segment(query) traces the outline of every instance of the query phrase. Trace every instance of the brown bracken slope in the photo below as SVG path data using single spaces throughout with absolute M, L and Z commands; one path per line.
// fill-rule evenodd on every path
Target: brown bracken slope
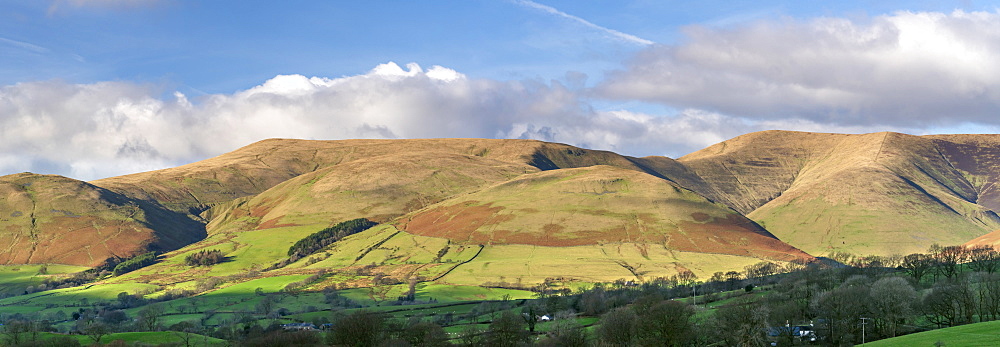
M 462 244 L 519 244 L 555 247 L 624 243 L 659 244 L 669 250 L 742 256 L 785 261 L 809 261 L 812 257 L 776 239 L 764 229 L 726 206 L 711 202 L 696 193 L 670 182 L 642 172 L 603 165 L 582 168 L 564 169 L 525 175 L 513 180 L 436 204 L 406 216 L 397 222 L 397 228 L 417 235 L 446 238 Z
M 129 257 L 143 252 L 172 250 L 201 239 L 205 236 L 204 226 L 185 217 L 150 202 L 134 200 L 87 183 L 59 176 L 24 173 L 0 177 L 0 244 L 4 247 L 0 252 L 0 264 L 43 263 L 57 263 L 88 266 L 95 266 L 112 257 Z

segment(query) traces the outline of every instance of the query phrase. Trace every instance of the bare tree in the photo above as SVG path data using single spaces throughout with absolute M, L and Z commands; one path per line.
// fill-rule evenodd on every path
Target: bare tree
M 981 245 L 977 246 L 972 246 L 967 248 L 968 259 L 970 262 L 969 267 L 975 271 L 984 272 L 991 274 L 995 273 L 1000 263 L 1000 252 L 997 252 L 992 245 Z
M 816 298 L 815 306 L 821 318 L 824 318 L 825 322 L 820 328 L 825 331 L 828 341 L 833 345 L 838 345 L 852 343 L 859 337 L 861 332 L 857 323 L 859 318 L 868 316 L 867 307 L 861 303 L 868 301 L 869 290 L 865 284 L 853 284 L 848 282 L 835 289 L 819 294 Z
M 917 253 L 913 253 L 902 258 L 901 267 L 904 269 L 913 277 L 915 281 L 919 283 L 921 279 L 931 271 L 933 262 L 931 257 L 925 254 Z
M 968 256 L 968 253 L 965 247 L 959 246 L 940 247 L 936 252 L 930 254 L 934 261 L 934 269 L 936 273 L 945 277 L 949 280 L 954 279 L 960 271 L 959 265 L 965 262 Z
M 600 323 L 596 330 L 598 337 L 603 344 L 609 346 L 628 346 L 632 345 L 635 337 L 637 316 L 632 309 L 626 307 L 622 307 L 610 311 L 601 318 Z
M 524 320 L 516 314 L 509 310 L 503 312 L 496 320 L 492 321 L 487 332 L 488 345 L 493 346 L 518 346 L 528 342 L 529 336 Z
M 975 296 L 965 282 L 956 284 L 935 286 L 924 298 L 922 302 L 925 315 L 930 322 L 939 326 L 953 326 L 967 323 L 971 323 L 975 313 Z
M 14 346 L 21 344 L 22 342 L 33 341 L 29 336 L 35 331 L 33 322 L 27 320 L 15 319 L 7 320 L 2 327 L 3 334 L 6 336 L 7 345 Z
M 160 330 L 160 318 L 163 314 L 163 307 L 159 305 L 148 305 L 140 310 L 136 319 L 140 329 L 144 331 L 155 331 Z
M 102 338 L 110 333 L 109 327 L 104 323 L 94 319 L 90 319 L 86 324 L 82 332 L 89 337 L 96 343 L 100 343 Z
M 719 330 L 727 332 L 721 335 L 724 341 L 724 345 L 745 347 L 766 345 L 767 339 L 766 333 L 768 310 L 751 296 L 745 296 L 732 304 L 719 308 L 716 312 L 714 318 Z

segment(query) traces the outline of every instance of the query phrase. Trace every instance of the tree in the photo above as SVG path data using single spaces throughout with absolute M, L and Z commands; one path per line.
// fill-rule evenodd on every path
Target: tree
M 975 271 L 984 272 L 991 274 L 995 273 L 1000 263 L 1000 252 L 997 252 L 992 245 L 980 245 L 976 246 L 972 246 L 967 249 L 968 259 L 970 262 L 969 267 Z
M 596 330 L 599 340 L 607 346 L 632 346 L 635 337 L 637 316 L 632 309 L 625 307 L 621 307 L 610 311 L 601 318 L 600 323 Z
M 658 302 L 646 308 L 637 310 L 636 332 L 639 344 L 651 346 L 683 346 L 687 341 L 692 330 L 690 319 L 694 313 L 694 309 L 689 305 L 675 300 L 667 300 Z
M 543 341 L 540 345 L 562 346 L 569 347 L 582 347 L 587 346 L 587 333 L 583 326 L 571 315 L 564 315 L 558 314 L 555 321 L 551 323 L 553 326 L 547 339 Z
M 402 338 L 412 346 L 446 346 L 448 338 L 447 334 L 442 327 L 434 323 L 421 321 L 410 325 L 401 332 Z
M 935 273 L 943 276 L 950 280 L 957 276 L 960 270 L 959 264 L 964 263 L 968 256 L 968 253 L 965 247 L 959 246 L 952 246 L 936 248 L 932 245 L 932 250 L 937 250 L 937 252 L 932 253 L 931 256 L 933 258 L 934 269 Z
M 157 331 L 160 327 L 160 317 L 163 313 L 163 308 L 159 305 L 148 305 L 138 312 L 137 321 L 138 327 L 144 331 Z
M 726 332 L 721 335 L 727 346 L 734 346 L 745 347 L 766 345 L 767 339 L 767 309 L 751 296 L 744 296 L 732 304 L 717 309 L 714 317 L 717 330 Z
M 208 266 L 220 263 L 224 261 L 225 257 L 221 251 L 217 249 L 210 250 L 203 250 L 190 254 L 185 257 L 185 264 L 189 266 Z
M 110 330 L 106 324 L 102 322 L 95 320 L 91 319 L 86 322 L 83 330 L 81 331 L 96 343 L 99 343 L 102 338 L 110 333 Z
M 128 259 L 115 266 L 112 272 L 112 276 L 117 276 L 154 264 L 158 258 L 156 252 L 148 252 Z
M 485 345 L 484 334 L 482 330 L 473 325 L 467 325 L 462 331 L 459 335 L 459 340 L 463 346 L 478 346 Z
M 847 282 L 835 289 L 821 293 L 817 296 L 815 306 L 820 317 L 824 319 L 825 323 L 821 325 L 821 329 L 825 331 L 828 341 L 833 345 L 852 344 L 861 332 L 857 321 L 862 317 L 868 317 L 867 307 L 861 303 L 867 302 L 869 291 L 866 285 Z
M 192 340 L 196 333 L 200 330 L 197 324 L 191 321 L 183 321 L 170 326 L 169 329 L 173 335 L 177 336 L 182 342 L 186 347 L 190 347 Z
M 914 279 L 918 283 L 931 270 L 933 263 L 932 258 L 926 254 L 914 253 L 904 257 L 902 261 L 901 267 L 907 271 Z
M 868 307 L 875 324 L 876 331 L 884 337 L 893 337 L 897 335 L 900 322 L 911 316 L 914 310 L 913 304 L 917 301 L 917 294 L 913 287 L 904 279 L 899 277 L 887 277 L 874 282 L 870 288 Z
M 335 318 L 332 324 L 332 330 L 327 336 L 327 343 L 332 344 L 360 347 L 377 346 L 382 339 L 384 334 L 387 318 L 384 313 L 368 311 L 369 310 L 359 310 L 347 315 Z
M 502 313 L 499 317 L 491 322 L 487 331 L 487 339 L 490 346 L 517 346 L 528 341 L 529 336 L 524 320 L 516 314 L 509 310 Z
M 779 272 L 780 268 L 781 267 L 776 264 L 766 261 L 762 261 L 752 265 L 746 266 L 744 271 L 747 279 L 755 279 L 768 276 Z
M 586 315 L 595 316 L 605 313 L 608 309 L 606 303 L 608 299 L 607 297 L 607 293 L 602 285 L 595 285 L 595 287 L 586 291 L 580 295 L 580 299 L 578 303 L 580 312 Z
M 995 320 L 1000 319 L 1000 281 L 994 276 L 989 276 L 990 277 L 978 287 L 979 314 L 982 320 Z
M 368 229 L 378 224 L 363 218 L 362 218 L 342 222 L 332 227 L 321 230 L 298 241 L 289 249 L 287 253 L 290 257 L 299 258 L 307 256 L 345 237 Z
M 28 336 L 33 334 L 36 330 L 33 322 L 21 319 L 12 319 L 6 321 L 2 328 L 3 333 L 5 336 L 8 345 L 15 346 L 28 341 L 34 341 L 34 339 Z
M 967 323 L 971 323 L 975 313 L 975 296 L 966 283 L 959 283 L 950 285 L 937 285 L 931 289 L 930 293 L 925 296 L 922 303 L 924 313 L 930 322 L 939 326 L 953 326 Z

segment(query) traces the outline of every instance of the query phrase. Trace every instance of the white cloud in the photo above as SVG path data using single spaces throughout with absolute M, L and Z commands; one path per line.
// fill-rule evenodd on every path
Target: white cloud
M 667 117 L 627 111 L 594 111 L 582 95 L 555 82 L 474 80 L 456 71 L 437 66 L 425 70 L 413 63 L 403 68 L 394 63 L 379 65 L 367 73 L 337 78 L 306 77 L 299 75 L 280 75 L 249 89 L 229 94 L 210 95 L 192 101 L 179 91 L 164 99 L 161 89 L 124 82 L 73 84 L 55 81 L 26 83 L 0 87 L 0 175 L 25 171 L 61 174 L 80 179 L 92 179 L 175 166 L 231 151 L 254 141 L 270 138 L 336 139 L 365 138 L 430 138 L 439 137 L 528 138 L 566 143 L 587 148 L 612 150 L 626 155 L 666 155 L 675 157 L 750 131 L 776 129 L 851 132 L 866 132 L 865 127 L 839 127 L 804 119 L 750 120 L 690 108 Z
M 518 123 L 531 123 L 534 119 L 562 119 L 579 116 L 583 109 L 576 95 L 558 85 L 549 85 L 533 81 L 500 81 L 470 79 L 458 72 L 437 65 L 426 71 L 416 64 L 409 64 L 405 69 L 392 62 L 378 66 L 366 74 L 331 79 L 296 75 L 279 75 L 253 88 L 231 94 L 206 96 L 193 103 L 183 93 L 173 92 L 173 98 L 161 99 L 162 92 L 151 87 L 122 82 L 71 84 L 56 81 L 24 83 L 0 88 L 0 173 L 35 171 L 63 174 L 80 179 L 91 179 L 176 165 L 223 153 L 258 140 L 275 137 L 317 139 L 463 137 L 492 137 Z M 545 123 L 561 124 L 554 120 Z
M 1000 13 L 954 11 L 950 14 L 904 12 L 862 20 L 823 18 L 807 21 L 759 21 L 749 25 L 727 28 L 688 27 L 687 38 L 681 45 L 655 46 L 639 54 L 624 70 L 613 73 L 597 88 L 600 95 L 615 98 L 657 102 L 681 108 L 699 108 L 736 116 L 778 120 L 796 118 L 808 119 L 823 124 L 872 126 L 939 126 L 964 122 L 999 124 L 995 116 L 1000 106 L 1000 35 Z

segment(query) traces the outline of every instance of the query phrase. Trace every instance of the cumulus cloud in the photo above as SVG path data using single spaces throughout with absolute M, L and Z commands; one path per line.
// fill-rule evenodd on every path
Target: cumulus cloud
M 509 132 L 513 124 L 532 124 L 534 119 L 548 119 L 543 126 L 562 124 L 587 115 L 576 95 L 559 85 L 530 81 L 499 81 L 470 79 L 454 70 L 436 66 L 426 70 L 413 63 L 404 68 L 387 62 L 364 74 L 331 79 L 296 75 L 277 76 L 255 87 L 231 94 L 210 95 L 193 101 L 181 93 L 165 98 L 159 97 L 163 91 L 153 87 L 124 82 L 106 82 L 90 84 L 72 84 L 56 81 L 23 83 L 0 87 L 0 153 L 0 173 L 31 171 L 62 174 L 81 179 L 93 179 L 172 166 L 220 154 L 258 140 L 275 137 L 317 139 L 463 137 L 493 137 Z
M 679 108 L 694 108 L 760 120 L 802 119 L 833 126 L 894 126 L 898 127 L 947 126 L 961 122 L 1000 124 L 995 115 L 1000 103 L 1000 68 L 996 63 L 1000 57 L 1000 13 L 955 11 L 949 14 L 903 12 L 860 20 L 837 18 L 822 18 L 805 21 L 796 20 L 764 21 L 730 28 L 687 27 L 685 41 L 675 45 L 657 45 L 637 55 L 625 69 L 611 73 L 595 92 L 602 96 L 621 99 L 638 99 L 665 104 Z
M 755 120 L 689 108 L 666 116 L 619 110 L 595 111 L 583 95 L 556 82 L 476 80 L 448 68 L 435 66 L 425 70 L 415 63 L 402 67 L 390 61 L 360 75 L 332 78 L 279 75 L 251 88 L 230 94 L 209 95 L 192 100 L 178 91 L 165 98 L 161 88 L 124 82 L 73 84 L 57 81 L 23 83 L 0 88 L 0 174 L 28 171 L 60 174 L 86 180 L 175 166 L 231 151 L 247 144 L 267 138 L 338 139 L 365 138 L 434 138 L 441 137 L 524 138 L 566 143 L 587 148 L 612 150 L 627 155 L 667 155 L 673 158 L 749 131 L 773 129 L 848 132 L 867 132 L 863 126 L 834 126 L 805 119 Z

